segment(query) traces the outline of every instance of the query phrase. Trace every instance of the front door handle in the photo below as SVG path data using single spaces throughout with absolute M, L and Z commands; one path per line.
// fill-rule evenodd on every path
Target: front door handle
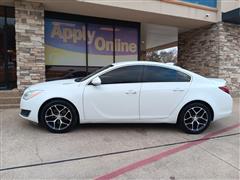
M 137 92 L 133 90 L 128 90 L 130 91 L 127 91 L 124 93 L 129 95 L 132 94 L 137 94 Z

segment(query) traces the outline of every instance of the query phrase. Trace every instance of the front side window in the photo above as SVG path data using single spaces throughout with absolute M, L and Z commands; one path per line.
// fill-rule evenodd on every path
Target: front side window
M 162 67 L 154 66 L 146 66 L 144 69 L 143 83 L 144 82 L 189 82 L 191 79 L 192 78 L 188 75 L 179 71 L 172 69 Z
M 102 84 L 110 84 L 127 83 L 136 83 L 140 82 L 141 78 L 141 75 L 143 70 L 143 66 L 137 65 L 135 66 L 133 66 L 121 67 L 117 69 L 115 69 L 100 76 L 100 78 L 102 82 Z

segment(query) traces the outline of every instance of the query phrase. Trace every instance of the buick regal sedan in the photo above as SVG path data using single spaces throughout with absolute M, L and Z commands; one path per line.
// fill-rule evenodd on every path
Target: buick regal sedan
M 45 127 L 50 131 L 56 133 L 61 133 L 69 131 L 78 124 L 89 123 L 174 123 L 187 133 L 197 134 L 203 132 L 209 125 L 213 121 L 224 118 L 230 115 L 232 111 L 232 99 L 226 86 L 226 81 L 219 79 L 209 79 L 174 65 L 151 62 L 130 62 L 116 63 L 105 67 L 82 79 L 78 78 L 74 79 L 53 81 L 37 84 L 26 89 L 22 97 L 20 106 L 21 110 L 20 116 L 31 121 L 36 122 Z

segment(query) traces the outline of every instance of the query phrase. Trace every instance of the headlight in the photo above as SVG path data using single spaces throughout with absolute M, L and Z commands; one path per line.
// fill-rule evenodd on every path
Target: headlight
M 32 90 L 28 91 L 23 94 L 23 98 L 24 100 L 28 100 L 38 95 L 42 92 L 44 91 L 41 90 Z

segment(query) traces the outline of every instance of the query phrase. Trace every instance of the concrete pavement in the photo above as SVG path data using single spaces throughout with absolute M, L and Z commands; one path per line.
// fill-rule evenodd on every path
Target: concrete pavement
M 110 173 L 139 161 L 146 159 L 155 155 L 179 147 L 185 143 L 172 145 L 175 143 L 183 142 L 200 138 L 212 132 L 240 123 L 240 114 L 239 99 L 235 99 L 234 104 L 234 112 L 231 117 L 212 123 L 208 130 L 200 135 L 189 135 L 182 132 L 173 125 L 159 124 L 117 124 L 113 125 L 99 124 L 83 125 L 71 132 L 64 134 L 52 134 L 34 124 L 28 122 L 18 117 L 18 109 L 14 109 L 0 110 L 1 156 L 1 169 L 12 167 L 15 169 L 0 171 L 1 179 L 94 179 Z M 118 179 L 239 179 L 240 168 L 239 163 L 240 131 L 238 127 L 218 134 L 212 137 L 220 136 L 219 137 L 208 140 L 184 150 L 174 153 L 159 160 L 144 165 L 128 171 L 116 177 Z M 144 150 L 138 150 L 130 152 L 120 153 L 118 152 L 141 148 L 147 148 Z M 108 153 L 116 153 L 111 155 L 97 156 Z M 152 146 L 160 146 L 149 150 L 148 148 Z M 53 164 L 40 165 L 47 162 L 52 162 Z M 19 166 L 29 165 L 29 167 L 19 168 Z M 68 160 L 65 162 L 58 162 L 62 160 Z M 32 166 L 41 163 L 37 166 Z

